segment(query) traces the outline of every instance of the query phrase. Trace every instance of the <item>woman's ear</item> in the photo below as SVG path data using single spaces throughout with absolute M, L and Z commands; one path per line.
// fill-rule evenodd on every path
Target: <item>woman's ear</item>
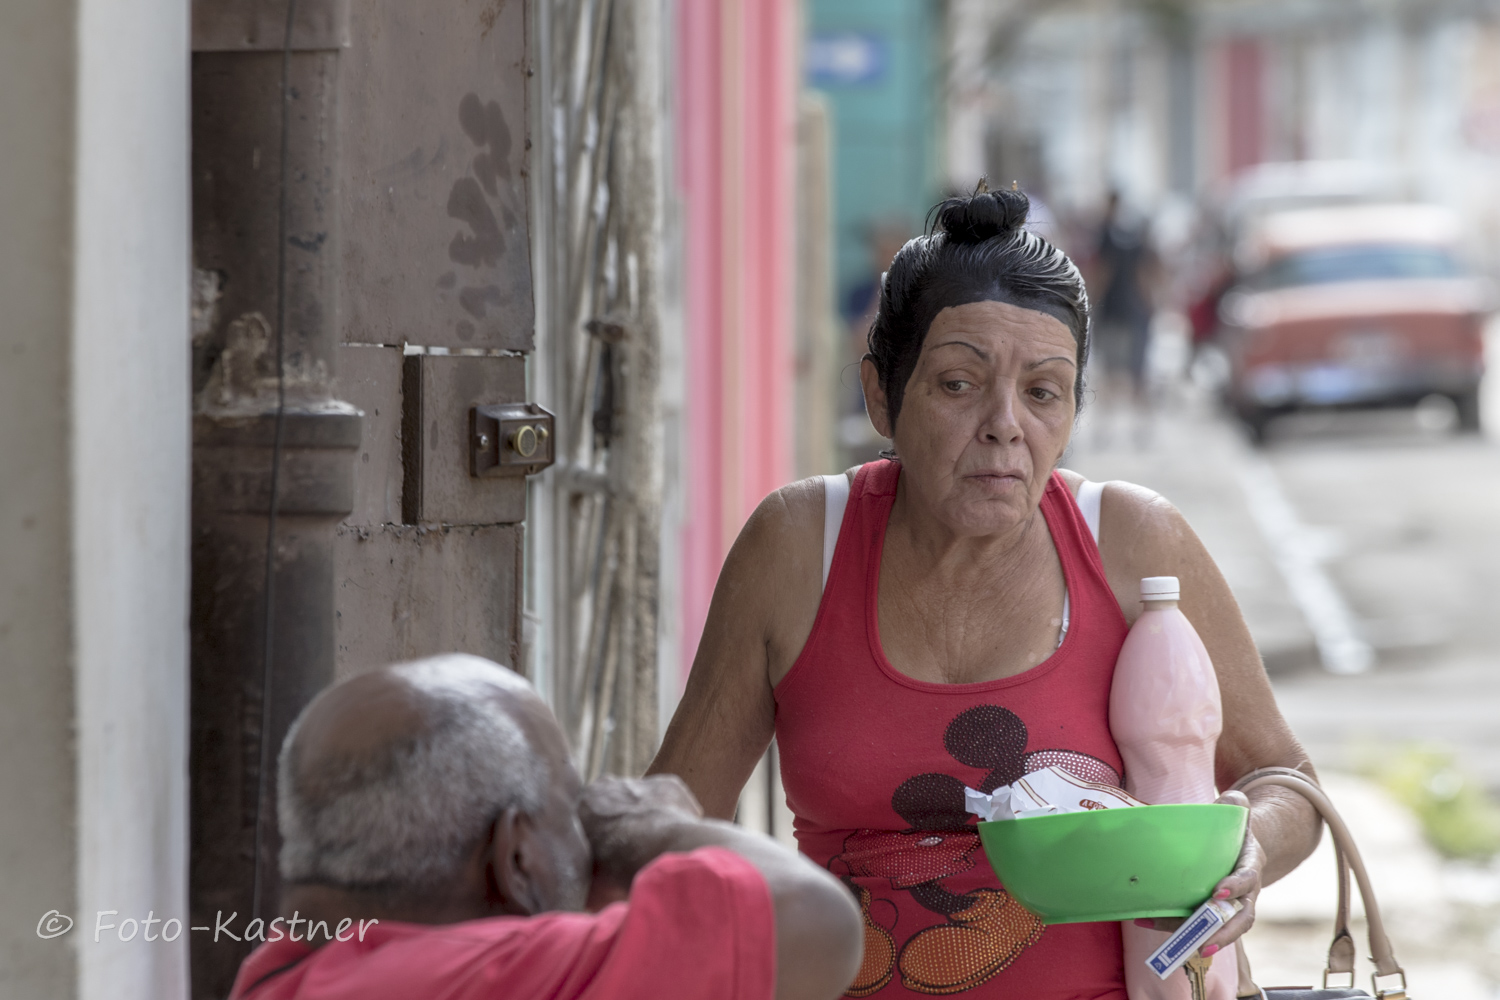
M 482 867 L 484 874 L 484 890 L 486 909 L 493 913 L 528 916 L 541 912 L 545 908 L 537 886 L 529 835 L 531 827 L 530 820 L 512 806 L 499 815 L 491 825 L 489 839 L 483 848 Z
M 878 371 L 874 363 L 868 356 L 861 360 L 860 375 L 867 412 L 874 428 L 882 437 L 893 438 L 893 423 L 890 417 L 887 395 L 881 387 Z

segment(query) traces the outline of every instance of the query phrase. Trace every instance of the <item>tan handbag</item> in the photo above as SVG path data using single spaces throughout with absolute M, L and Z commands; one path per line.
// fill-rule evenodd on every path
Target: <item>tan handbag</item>
M 1336 1000 L 1342 998 L 1378 998 L 1382 1000 L 1407 1000 L 1405 974 L 1393 954 L 1364 864 L 1348 828 L 1322 789 L 1301 772 L 1276 766 L 1251 772 L 1234 785 L 1234 789 L 1248 793 L 1254 789 L 1272 785 L 1287 788 L 1305 797 L 1319 813 L 1334 841 L 1338 878 L 1338 899 L 1333 938 L 1323 976 L 1323 987 L 1276 987 L 1262 990 L 1254 982 L 1242 940 L 1236 949 L 1239 965 L 1238 997 L 1268 1000 Z M 1368 942 L 1375 970 L 1371 978 L 1373 995 L 1354 987 L 1356 947 L 1349 930 L 1351 870 L 1363 901 L 1368 924 Z M 1400 987 L 1380 989 L 1379 980 L 1399 976 Z M 1348 975 L 1348 987 L 1329 987 L 1329 978 Z

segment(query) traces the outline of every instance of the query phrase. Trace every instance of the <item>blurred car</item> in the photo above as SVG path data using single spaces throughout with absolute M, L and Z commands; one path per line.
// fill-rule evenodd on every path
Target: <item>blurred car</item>
M 1235 248 L 1245 246 L 1247 233 L 1253 233 L 1268 215 L 1309 208 L 1401 201 L 1404 187 L 1398 174 L 1386 164 L 1355 160 L 1302 160 L 1263 163 L 1240 172 L 1212 200 L 1208 225 L 1200 233 L 1196 274 L 1189 275 L 1185 283 L 1190 290 L 1186 305 L 1195 347 L 1211 343 L 1219 328 L 1218 313 L 1222 297 L 1235 285 L 1238 277 L 1234 261 Z
M 1258 442 L 1274 416 L 1302 408 L 1404 405 L 1438 393 L 1454 401 L 1461 430 L 1478 430 L 1483 356 L 1482 326 L 1493 297 L 1487 282 L 1464 271 L 1457 253 L 1461 228 L 1456 215 L 1436 205 L 1366 204 L 1266 213 L 1244 232 L 1235 252 L 1235 282 L 1219 303 L 1219 342 L 1230 360 L 1226 399 Z

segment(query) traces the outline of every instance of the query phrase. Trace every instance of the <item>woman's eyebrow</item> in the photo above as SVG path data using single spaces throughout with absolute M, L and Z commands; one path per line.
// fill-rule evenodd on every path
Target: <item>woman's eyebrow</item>
M 988 361 L 992 359 L 989 353 L 969 342 L 958 340 L 954 340 L 935 345 L 930 349 L 935 350 L 948 346 L 962 346 L 967 347 L 973 351 L 982 359 Z
M 1025 370 L 1033 370 L 1049 363 L 1056 361 L 1064 361 L 1075 367 L 1077 362 L 1073 359 L 1065 356 L 1054 356 L 1026 364 Z

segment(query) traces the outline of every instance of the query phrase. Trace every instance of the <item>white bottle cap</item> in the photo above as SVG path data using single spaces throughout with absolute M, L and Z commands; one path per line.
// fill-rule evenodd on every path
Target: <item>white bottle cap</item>
M 1142 601 L 1176 601 L 1180 599 L 1180 588 L 1179 579 L 1175 576 L 1142 577 L 1140 588 Z

